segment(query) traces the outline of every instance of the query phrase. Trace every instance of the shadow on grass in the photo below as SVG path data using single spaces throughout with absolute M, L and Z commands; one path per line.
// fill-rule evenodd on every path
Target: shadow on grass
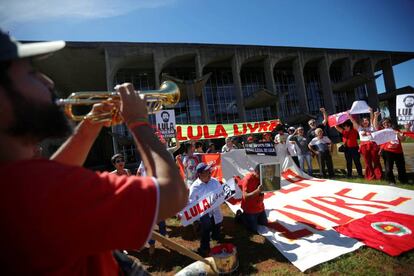
M 278 250 L 263 237 L 259 235 L 253 234 L 248 231 L 241 225 L 235 223 L 233 217 L 224 215 L 222 233 L 223 238 L 221 243 L 231 243 L 235 245 L 238 253 L 239 267 L 235 274 L 252 274 L 260 272 L 255 265 L 270 259 L 275 261 L 289 264 L 289 262 Z M 159 273 L 164 275 L 169 274 L 174 274 L 179 270 L 194 262 L 194 260 L 175 251 L 164 248 L 157 243 L 154 255 L 150 257 L 147 247 L 142 250 L 130 252 L 130 254 L 138 258 L 150 273 Z M 168 223 L 172 220 L 167 220 L 167 228 L 169 237 L 183 246 L 194 251 L 199 247 L 199 238 L 194 236 L 193 227 L 184 227 L 180 226 L 175 223 Z M 217 242 L 210 241 L 211 247 L 215 246 Z

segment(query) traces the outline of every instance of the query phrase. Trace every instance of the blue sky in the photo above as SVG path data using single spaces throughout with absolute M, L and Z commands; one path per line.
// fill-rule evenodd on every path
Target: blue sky
M 11 1 L 1 0 L 0 5 L 0 26 L 19 40 L 52 40 L 61 39 L 69 41 L 118 41 L 141 42 L 177 42 L 264 45 L 383 50 L 414 52 L 414 0 L 348 0 L 344 1 L 334 0 L 237 0 L 125 0 L 121 1 L 107 0 L 17 0 Z M 414 86 L 414 60 L 393 67 L 398 88 L 408 85 Z M 378 82 L 378 90 L 383 91 L 381 77 Z

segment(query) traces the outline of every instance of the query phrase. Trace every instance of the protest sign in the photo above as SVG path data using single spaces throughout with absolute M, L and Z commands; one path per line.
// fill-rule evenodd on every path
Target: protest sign
M 378 145 L 380 145 L 391 141 L 395 141 L 399 139 L 398 138 L 397 135 L 393 129 L 383 129 L 383 130 L 372 132 L 371 135 L 372 137 L 374 142 Z
M 280 176 L 281 178 L 280 169 L 280 164 L 278 163 L 271 163 L 269 164 L 260 164 L 260 185 L 262 185 L 264 190 L 267 191 L 275 191 L 280 189 Z
M 349 119 L 348 113 L 346 112 L 342 112 L 338 113 L 331 115 L 328 116 L 328 123 L 330 127 L 331 127 L 342 124 L 343 123 Z
M 162 110 L 155 113 L 156 123 L 157 128 L 161 133 L 164 138 L 172 138 L 176 136 L 176 128 L 175 111 L 173 110 Z
M 405 94 L 401 95 L 397 95 L 396 100 L 396 115 L 398 119 L 398 124 L 403 124 L 410 121 L 414 121 L 414 94 Z
M 248 143 L 244 145 L 244 147 L 247 155 L 248 154 L 255 154 L 272 155 L 276 155 L 275 147 L 273 142 L 260 142 L 258 143 Z
M 232 197 L 235 193 L 228 184 L 222 184 L 219 188 L 207 194 L 202 197 L 197 201 L 192 202 L 185 207 L 180 213 L 181 221 L 182 225 L 185 226 L 192 224 L 193 222 L 197 220 L 204 215 L 207 214 L 224 203 L 224 201 Z

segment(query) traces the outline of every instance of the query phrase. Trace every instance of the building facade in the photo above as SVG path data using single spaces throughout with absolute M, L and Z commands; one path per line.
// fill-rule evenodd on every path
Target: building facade
M 393 93 L 397 90 L 394 77 L 393 66 L 414 58 L 414 53 L 403 52 L 310 48 L 263 46 L 154 43 L 82 42 L 68 42 L 66 48 L 44 61 L 40 66 L 55 82 L 60 97 L 64 98 L 74 91 L 111 91 L 117 83 L 132 82 L 137 90 L 150 90 L 157 89 L 162 81 L 168 79 L 176 81 L 183 92 L 180 102 L 174 107 L 177 124 L 225 123 L 259 121 L 278 118 L 291 124 L 303 123 L 311 116 L 319 114 L 319 107 L 325 107 L 329 114 L 348 110 L 354 100 L 366 100 L 373 109 L 380 105 L 378 92 Z M 94 152 L 108 152 L 108 148 L 114 148 L 114 151 L 133 151 L 128 132 L 122 125 L 105 134 L 101 134 Z M 107 159 L 110 154 L 98 155 L 91 158 L 90 165 L 98 165 L 101 159 Z M 376 81 L 377 77 L 383 77 L 386 91 L 377 91 Z M 389 109 L 395 108 L 395 102 L 389 100 Z

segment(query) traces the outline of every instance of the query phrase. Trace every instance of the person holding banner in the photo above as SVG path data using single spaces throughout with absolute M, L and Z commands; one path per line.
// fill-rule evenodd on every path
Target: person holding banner
M 353 126 L 353 124 L 349 119 L 339 126 L 335 124 L 335 128 L 342 136 L 343 144 L 345 148 L 344 153 L 346 161 L 347 173 L 347 177 L 350 178 L 352 177 L 352 160 L 354 163 L 359 177 L 363 178 L 362 167 L 360 160 L 360 156 L 358 143 L 357 138 L 358 140 L 358 134 L 357 130 Z
M 200 227 L 201 233 L 200 246 L 198 250 L 199 254 L 204 257 L 208 256 L 210 249 L 210 235 L 215 240 L 220 240 L 220 233 L 221 223 L 224 219 L 219 206 L 208 213 L 204 215 L 200 218 Z M 197 175 L 198 177 L 191 186 L 189 196 L 189 204 L 200 199 L 205 195 L 222 187 L 220 183 L 217 179 L 211 177 L 211 166 L 204 163 L 199 163 L 196 168 Z
M 384 161 L 385 169 L 385 177 L 390 185 L 395 185 L 395 177 L 393 172 L 394 162 L 397 168 L 398 174 L 398 178 L 401 183 L 408 183 L 407 175 L 406 172 L 404 155 L 403 150 L 401 143 L 403 141 L 407 138 L 398 130 L 394 130 L 397 136 L 397 140 L 390 141 L 380 145 L 380 152 Z M 392 122 L 390 118 L 384 118 L 381 123 L 382 129 L 392 129 Z
M 370 114 L 370 118 L 362 117 L 359 124 L 352 115 L 348 113 L 350 119 L 355 129 L 357 129 L 359 134 L 360 140 L 360 152 L 364 158 L 365 168 L 365 179 L 370 180 L 380 180 L 382 177 L 382 169 L 380 161 L 379 150 L 380 149 L 373 139 L 371 134 L 375 131 L 374 125 L 374 121 L 378 121 L 379 112 L 375 112 L 369 107 Z
M 257 164 L 253 172 L 249 173 L 241 180 L 240 185 L 242 188 L 242 193 L 243 191 L 241 206 L 243 212 L 242 214 L 238 213 L 236 220 L 236 222 L 239 218 L 250 232 L 257 233 L 257 225 L 267 225 L 268 222 L 263 201 L 264 200 L 263 187 L 260 183 L 260 164 Z
M 234 144 L 232 137 L 227 137 L 225 140 L 225 144 L 222 148 L 222 153 L 228 152 L 234 149 L 237 149 L 237 146 L 235 145 Z

